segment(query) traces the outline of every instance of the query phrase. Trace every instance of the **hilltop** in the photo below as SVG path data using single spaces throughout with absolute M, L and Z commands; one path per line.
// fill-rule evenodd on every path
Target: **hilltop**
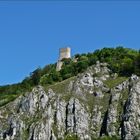
M 61 71 L 56 71 L 56 64 L 52 64 L 48 65 L 43 68 L 38 68 L 32 72 L 30 76 L 25 78 L 21 83 L 0 87 L 0 139 L 19 140 L 19 139 L 24 140 L 51 140 L 64 139 L 69 140 L 76 139 L 86 140 L 103 139 L 126 139 L 124 140 L 138 139 L 140 131 L 139 111 L 140 107 L 139 105 L 140 97 L 140 81 L 139 77 L 140 73 L 140 53 L 136 50 L 120 47 L 114 48 L 104 48 L 100 50 L 97 50 L 92 53 L 82 54 L 77 54 L 71 58 L 63 59 L 63 65 Z
M 31 73 L 29 77 L 27 77 L 20 83 L 15 84 L 11 85 L 1 86 L 0 89 L 0 98 L 1 96 L 0 102 L 0 106 L 1 106 L 13 100 L 17 97 L 23 93 L 27 91 L 31 91 L 34 86 L 39 85 L 43 85 L 41 86 L 47 85 L 51 85 L 55 83 L 60 82 L 71 77 L 76 76 L 80 73 L 84 72 L 88 67 L 94 65 L 97 61 L 102 62 L 108 63 L 109 70 L 110 68 L 112 72 L 112 73 L 116 73 L 120 76 L 130 76 L 133 74 L 140 75 L 140 55 L 138 51 L 131 49 L 121 47 L 118 47 L 114 48 L 104 48 L 100 50 L 96 50 L 92 53 L 82 54 L 77 54 L 70 59 L 63 59 L 63 66 L 60 72 L 56 71 L 56 67 L 57 63 L 53 64 L 47 65 L 43 68 L 38 68 L 32 72 Z

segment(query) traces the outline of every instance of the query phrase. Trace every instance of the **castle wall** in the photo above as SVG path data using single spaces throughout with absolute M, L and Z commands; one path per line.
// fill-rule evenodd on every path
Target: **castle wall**
M 60 71 L 62 67 L 63 63 L 64 62 L 62 62 L 59 60 L 58 60 L 56 68 L 56 71 Z

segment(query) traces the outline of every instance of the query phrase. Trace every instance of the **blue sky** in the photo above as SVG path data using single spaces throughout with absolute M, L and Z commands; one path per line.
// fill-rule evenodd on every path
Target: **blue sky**
M 140 1 L 125 1 L 121 2 L 113 1 L 87 1 L 78 2 L 71 1 L 67 2 L 61 1 L 50 1 L 46 2 L 32 1 L 28 2 L 24 1 L 20 2 L 2 2 L 1 0 L 0 5 L 0 72 L 0 85 L 10 84 L 22 81 L 31 72 L 39 66 L 43 67 L 47 64 L 56 62 L 58 57 L 58 49 L 61 47 L 70 46 L 72 49 L 72 54 L 81 53 L 92 52 L 97 49 L 105 47 L 114 47 L 120 45 L 131 48 L 139 49 L 140 43 Z

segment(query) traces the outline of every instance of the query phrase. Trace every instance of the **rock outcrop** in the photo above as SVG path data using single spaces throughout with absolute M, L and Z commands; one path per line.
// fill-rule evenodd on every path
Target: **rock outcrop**
M 0 108 L 0 140 L 49 140 L 66 139 L 73 138 L 83 140 L 92 140 L 97 139 L 105 136 L 114 137 L 114 136 L 118 139 L 131 140 L 136 139 L 140 139 L 140 81 L 138 76 L 133 75 L 129 78 L 125 78 L 121 80 L 116 76 L 112 78 L 112 75 L 107 67 L 107 64 L 98 62 L 97 64 L 87 69 L 84 73 L 80 74 L 76 77 L 62 82 L 54 85 L 49 88 L 45 88 L 41 86 L 34 87 L 31 92 L 23 94 L 15 100 Z M 58 91 L 57 85 L 63 89 Z M 107 83 L 111 82 L 111 86 Z

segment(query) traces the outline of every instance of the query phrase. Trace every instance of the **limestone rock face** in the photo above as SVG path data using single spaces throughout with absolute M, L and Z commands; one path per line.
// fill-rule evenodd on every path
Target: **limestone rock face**
M 83 140 L 87 138 L 90 139 L 90 137 L 88 133 L 89 131 L 89 115 L 82 105 L 80 103 L 78 99 L 71 98 L 68 103 L 67 108 L 67 110 L 66 114 L 67 112 L 66 118 L 67 116 L 66 121 L 66 131 L 69 133 L 74 133 L 79 135 L 77 136 L 79 136 L 81 140 Z
M 76 78 L 69 79 L 51 86 L 46 88 L 39 86 L 34 88 L 29 92 L 22 95 L 13 101 L 0 108 L 0 140 L 53 140 L 68 139 L 93 140 L 100 137 L 109 136 L 113 138 L 115 135 L 118 139 L 129 140 L 140 139 L 140 81 L 139 76 L 133 75 L 129 78 L 124 78 L 124 80 L 120 80 L 118 76 L 112 76 L 112 74 L 105 63 L 101 63 L 97 62 L 97 64 L 88 68 L 85 72 L 80 74 Z M 107 83 L 111 82 L 111 86 Z
M 107 67 L 105 63 L 101 63 L 97 62 L 98 63 L 94 66 L 88 68 L 87 71 L 79 75 L 78 76 L 76 80 L 75 80 L 73 85 L 74 85 L 72 90 L 73 90 L 74 93 L 78 95 L 82 95 L 82 96 L 86 93 L 94 94 L 92 93 L 96 92 L 98 96 L 102 97 L 103 96 L 102 91 L 103 89 L 108 91 L 109 89 L 104 85 L 103 81 L 107 80 L 110 76 L 110 71 Z
M 121 111 L 121 107 L 120 109 L 119 106 L 119 102 L 121 99 L 123 95 L 121 94 L 124 94 L 124 91 L 127 91 L 129 86 L 129 85 L 128 81 L 126 81 L 118 85 L 114 88 L 111 91 L 110 104 L 108 108 L 107 124 L 107 132 L 109 136 L 117 135 L 118 124 L 117 123 L 119 120 L 122 114 L 119 113 L 123 113 L 123 112 L 119 112 L 119 108 L 120 110 Z
M 124 133 L 123 134 L 123 138 L 127 140 L 137 138 L 137 139 L 139 138 L 140 140 L 140 134 L 139 136 L 140 132 L 140 82 L 138 77 L 133 75 L 130 80 L 131 86 L 129 94 L 129 96 L 126 103 L 125 110 L 123 117 L 123 129 Z
M 95 135 L 97 137 L 99 137 L 100 136 L 101 126 L 103 122 L 101 109 L 104 107 L 95 105 L 94 109 L 93 110 L 93 115 L 91 121 L 92 125 L 92 129 L 93 133 L 92 131 L 93 135 Z

